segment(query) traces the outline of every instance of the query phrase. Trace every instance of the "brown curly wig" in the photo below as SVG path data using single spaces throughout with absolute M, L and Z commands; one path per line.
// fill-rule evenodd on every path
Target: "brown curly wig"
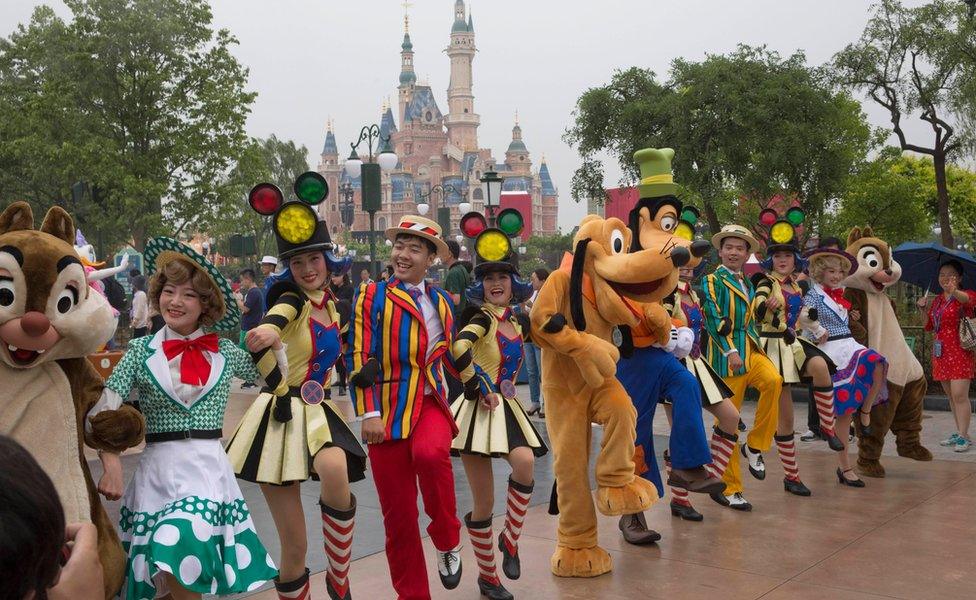
M 169 284 L 180 285 L 189 281 L 198 295 L 202 310 L 200 318 L 200 324 L 207 327 L 212 326 L 224 316 L 226 309 L 222 293 L 207 274 L 186 258 L 178 257 L 165 263 L 151 278 L 149 289 L 149 300 L 154 309 L 159 312 L 159 299 L 165 285 Z

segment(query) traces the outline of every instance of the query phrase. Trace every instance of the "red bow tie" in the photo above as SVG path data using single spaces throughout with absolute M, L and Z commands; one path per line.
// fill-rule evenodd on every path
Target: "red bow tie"
M 177 356 L 182 355 L 181 368 L 181 382 L 190 385 L 202 386 L 209 380 L 211 366 L 204 356 L 203 351 L 217 352 L 219 348 L 217 335 L 212 333 L 194 339 L 176 340 L 168 340 L 163 342 L 162 346 L 167 359 L 171 360 Z
M 824 286 L 825 293 L 839 305 L 848 311 L 851 307 L 851 303 L 844 296 L 844 288 L 829 288 Z

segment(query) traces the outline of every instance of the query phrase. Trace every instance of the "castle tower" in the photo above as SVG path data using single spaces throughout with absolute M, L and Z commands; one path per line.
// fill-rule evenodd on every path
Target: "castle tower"
M 505 163 L 513 173 L 527 175 L 531 174 L 531 167 L 532 163 L 529 157 L 529 153 L 522 139 L 522 132 L 519 123 L 518 114 L 516 111 L 515 122 L 512 132 L 512 140 L 506 152 Z
M 337 226 L 341 225 L 338 200 L 339 196 L 339 184 L 343 168 L 339 161 L 339 157 L 332 119 L 328 119 L 327 132 L 317 171 L 324 176 L 329 187 L 329 194 L 326 201 L 318 205 L 317 210 L 322 217 L 329 223 L 334 233 Z
M 403 41 L 401 45 L 401 72 L 399 78 L 398 94 L 399 98 L 399 122 L 404 123 L 404 114 L 413 94 L 413 89 L 416 83 L 417 79 L 414 69 L 414 55 L 412 43 L 409 34 L 409 16 L 405 11 L 404 20 L 404 34 Z
M 449 143 L 463 151 L 478 151 L 477 130 L 480 120 L 473 107 L 473 90 L 472 63 L 476 51 L 472 17 L 466 15 L 466 10 L 463 0 L 455 0 L 455 19 L 452 27 L 449 47 L 445 50 L 450 59 L 450 81 L 448 89 L 448 113 L 444 121 L 448 132 Z

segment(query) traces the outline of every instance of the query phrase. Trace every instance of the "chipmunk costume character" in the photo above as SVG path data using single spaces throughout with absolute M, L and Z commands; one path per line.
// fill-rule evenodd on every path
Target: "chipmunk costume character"
M 906 342 L 892 303 L 884 291 L 901 278 L 901 266 L 892 258 L 890 245 L 875 236 L 870 227 L 853 229 L 849 234 L 847 252 L 857 258 L 858 270 L 844 281 L 846 288 L 845 297 L 851 301 L 853 310 L 859 310 L 864 331 L 854 331 L 856 341 L 878 351 L 887 359 L 889 366 L 887 373 L 888 402 L 874 407 L 871 412 L 871 425 L 869 434 L 862 434 L 858 459 L 858 471 L 868 477 L 884 477 L 885 471 L 879 460 L 883 449 L 885 436 L 889 430 L 895 434 L 898 455 L 921 461 L 932 461 L 932 453 L 920 443 L 923 401 L 927 386 L 926 378 L 920 363 Z
M 543 372 L 550 375 L 543 380 L 544 397 L 552 399 L 547 414 L 547 426 L 552 447 L 560 513 L 557 548 L 550 561 L 553 574 L 568 577 L 592 577 L 611 571 L 611 556 L 597 545 L 596 518 L 588 482 L 588 468 L 592 421 L 604 426 L 604 437 L 596 466 L 597 508 L 608 517 L 637 513 L 650 507 L 659 497 L 652 483 L 634 475 L 634 450 L 636 414 L 630 399 L 615 375 L 619 352 L 612 342 L 615 325 L 637 326 L 641 318 L 623 301 L 624 297 L 643 304 L 655 301 L 671 274 L 670 267 L 663 279 L 653 277 L 661 258 L 656 249 L 629 253 L 631 233 L 620 219 L 604 219 L 591 215 L 584 218 L 574 240 L 575 255 L 566 256 L 560 269 L 551 274 L 539 293 L 531 314 L 532 338 L 542 349 Z
M 118 452 L 142 442 L 144 421 L 137 411 L 127 406 L 100 414 L 91 420 L 90 433 L 85 434 L 84 417 L 99 398 L 104 383 L 85 357 L 99 348 L 112 336 L 117 324 L 106 298 L 90 290 L 84 269 L 72 244 L 76 235 L 71 217 L 59 206 L 49 210 L 39 231 L 34 229 L 34 220 L 30 205 L 17 201 L 0 214 L 0 382 L 0 430 L 25 446 L 53 480 L 63 505 L 67 522 L 90 521 L 98 528 L 100 558 L 104 572 L 105 598 L 113 597 L 121 586 L 126 559 L 114 527 L 100 503 L 82 447 L 83 442 L 94 448 Z

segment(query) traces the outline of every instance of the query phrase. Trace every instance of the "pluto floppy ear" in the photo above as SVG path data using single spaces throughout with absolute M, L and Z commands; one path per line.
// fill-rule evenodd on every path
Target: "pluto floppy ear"
M 586 327 L 583 305 L 583 297 L 582 290 L 586 250 L 591 238 L 586 238 L 579 241 L 576 246 L 573 259 L 570 284 L 570 298 L 571 316 L 573 320 L 574 327 L 579 331 L 584 331 Z
M 847 245 L 849 246 L 862 237 L 862 233 L 860 227 L 853 227 L 848 236 Z
M 61 239 L 73 246 L 75 239 L 75 231 L 73 221 L 69 214 L 60 207 L 56 206 L 48 210 L 42 225 L 40 231 Z
M 32 230 L 34 227 L 34 221 L 31 206 L 25 202 L 19 201 L 11 204 L 0 215 L 0 234 L 21 230 Z
M 640 232 L 639 228 L 640 222 L 640 205 L 630 211 L 628 227 L 630 229 L 632 236 L 632 243 L 629 252 L 636 252 L 643 249 L 640 244 Z

